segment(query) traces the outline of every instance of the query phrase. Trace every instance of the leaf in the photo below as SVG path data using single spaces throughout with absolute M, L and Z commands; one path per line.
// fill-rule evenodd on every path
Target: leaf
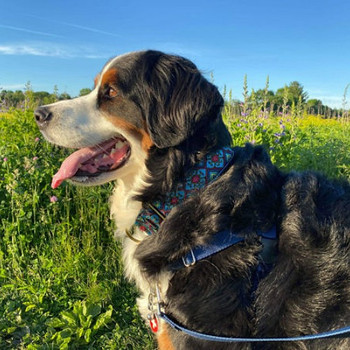
M 80 327 L 79 329 L 78 327 L 77 334 L 78 339 L 82 338 L 82 337 L 84 333 L 84 328 Z
M 90 314 L 93 318 L 95 317 L 101 313 L 101 306 L 96 304 L 89 304 L 86 306 L 85 304 L 83 307 L 83 313 L 85 316 L 89 316 Z
M 79 315 L 81 326 L 83 326 L 84 329 L 90 328 L 92 321 L 92 317 L 91 315 L 85 318 L 83 315 Z
M 61 338 L 64 339 L 70 338 L 71 334 L 72 336 L 72 331 L 69 329 L 64 329 L 66 330 L 62 330 L 60 333 Z
M 92 330 L 91 329 L 87 329 L 84 335 L 84 338 L 87 343 L 91 342 L 90 341 L 91 334 Z
M 59 348 L 59 350 L 68 350 L 69 349 L 68 345 L 70 344 L 66 343 L 62 343 Z
M 112 314 L 113 310 L 111 304 L 109 307 L 109 310 L 102 314 L 98 316 L 98 317 L 93 328 L 94 330 L 98 330 L 105 325 L 106 325 L 111 322 L 112 318 Z
M 67 325 L 66 324 L 66 323 L 61 320 L 62 319 L 57 318 L 53 318 L 51 319 L 46 322 L 47 326 L 54 328 L 62 328 Z
M 6 330 L 7 333 L 10 334 L 11 334 L 17 330 L 17 327 L 8 327 Z
M 77 326 L 78 321 L 76 317 L 73 312 L 67 311 L 62 311 L 60 314 L 63 319 L 68 322 L 68 324 L 72 325 Z
M 30 304 L 26 307 L 25 312 L 27 312 L 35 308 L 37 306 L 34 304 Z

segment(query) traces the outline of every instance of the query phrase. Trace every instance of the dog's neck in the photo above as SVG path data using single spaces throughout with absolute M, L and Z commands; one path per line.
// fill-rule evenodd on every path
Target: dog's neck
M 195 194 L 203 188 L 223 174 L 232 163 L 234 152 L 231 147 L 223 147 L 207 154 L 203 159 L 185 172 L 184 180 L 178 183 L 175 190 L 166 194 L 165 198 L 148 203 L 144 203 L 143 207 L 136 219 L 135 224 L 141 231 L 148 235 L 154 234 L 158 230 L 159 226 L 174 207 L 180 204 L 185 200 Z

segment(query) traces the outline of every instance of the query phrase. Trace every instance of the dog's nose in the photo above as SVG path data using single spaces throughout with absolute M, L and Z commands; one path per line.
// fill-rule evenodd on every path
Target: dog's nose
M 45 127 L 52 118 L 52 114 L 48 108 L 46 107 L 39 107 L 35 110 L 34 114 L 37 125 L 38 123 L 39 128 L 41 128 Z

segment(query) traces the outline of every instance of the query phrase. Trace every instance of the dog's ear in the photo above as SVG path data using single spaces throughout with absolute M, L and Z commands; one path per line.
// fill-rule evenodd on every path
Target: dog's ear
M 163 54 L 156 52 L 148 52 L 148 59 L 154 60 L 149 67 L 145 78 L 148 88 L 148 96 L 150 100 L 146 121 L 149 133 L 153 141 L 158 148 L 165 148 L 178 145 L 189 139 L 198 132 L 205 133 L 206 128 L 215 123 L 220 114 L 224 101 L 217 88 L 206 80 L 194 64 L 188 60 L 181 57 Z

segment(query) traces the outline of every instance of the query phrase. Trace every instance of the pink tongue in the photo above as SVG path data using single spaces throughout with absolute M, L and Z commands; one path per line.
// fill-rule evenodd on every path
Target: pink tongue
M 62 164 L 58 172 L 54 175 L 52 180 L 51 187 L 54 189 L 60 186 L 63 181 L 72 177 L 73 177 L 81 166 L 81 164 L 98 155 L 103 153 L 107 150 L 111 148 L 116 142 L 116 140 L 112 140 L 98 146 L 92 147 L 83 148 L 75 152 L 65 159 Z

